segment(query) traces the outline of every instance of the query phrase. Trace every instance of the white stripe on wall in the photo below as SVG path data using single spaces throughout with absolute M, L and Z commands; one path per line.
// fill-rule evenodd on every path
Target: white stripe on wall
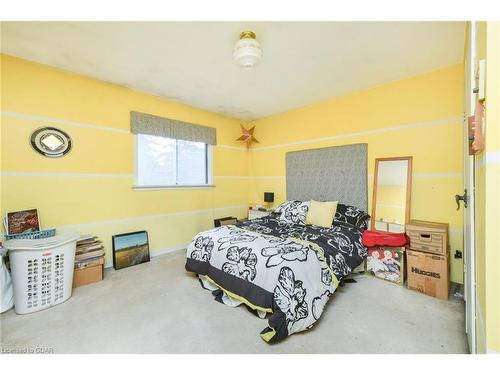
M 223 179 L 244 179 L 248 180 L 259 179 L 267 180 L 268 179 L 284 179 L 287 177 L 285 176 L 268 176 L 264 175 L 254 176 L 232 176 L 229 175 L 225 176 L 214 176 L 214 178 Z
M 235 209 L 242 209 L 247 207 L 246 203 L 241 205 L 228 206 L 222 207 L 218 207 L 203 209 L 186 211 L 182 211 L 170 213 L 157 214 L 153 215 L 135 216 L 118 219 L 91 222 L 75 224 L 69 224 L 55 227 L 58 228 L 68 228 L 84 226 L 105 225 L 110 225 L 131 222 L 148 220 L 155 219 L 170 218 L 182 216 L 197 215 L 197 214 L 210 213 L 217 211 Z
M 68 172 L 34 172 L 12 171 L 6 171 L 4 172 L 0 172 L 0 176 L 11 177 L 78 177 L 112 178 L 134 178 L 133 174 L 105 173 L 90 173 Z M 240 179 L 246 180 L 253 179 L 266 179 L 285 178 L 285 176 L 250 176 L 223 175 L 219 176 L 212 176 L 216 179 L 231 179 L 229 180 Z
M 130 131 L 122 129 L 105 126 L 104 125 L 83 123 L 61 119 L 38 115 L 33 115 L 29 114 L 3 110 L 1 113 L 2 116 L 14 117 L 14 118 L 55 123 L 57 124 L 76 127 L 83 128 L 105 131 L 113 132 L 131 135 Z
M 462 177 L 463 175 L 462 173 L 458 172 L 456 173 L 413 173 L 412 176 L 414 178 L 423 178 L 427 177 L 432 178 L 451 178 Z M 260 175 L 262 176 L 253 176 L 247 177 L 250 179 L 286 179 L 286 176 L 266 176 Z M 373 178 L 373 173 L 369 173 L 367 178 Z M 226 176 L 229 178 L 238 178 L 238 176 Z
M 196 215 L 201 214 L 207 213 L 211 213 L 215 211 L 229 210 L 236 209 L 245 209 L 248 207 L 245 203 L 240 205 L 236 205 L 195 210 L 181 211 L 170 213 L 159 214 L 139 216 L 134 216 L 118 219 L 80 223 L 70 224 L 55 226 L 56 229 L 64 229 L 62 230 L 73 229 L 78 227 L 93 226 L 100 226 L 117 224 L 148 220 L 154 219 L 171 218 L 182 216 Z M 0 236 L 2 236 L 6 233 L 0 233 Z
M 1 176 L 26 177 L 85 177 L 108 178 L 132 178 L 135 176 L 132 174 L 126 174 L 104 173 L 89 173 L 67 172 L 8 172 L 0 172 Z
M 450 173 L 414 173 L 412 174 L 412 178 L 453 178 L 462 177 L 464 173 L 458 172 L 454 172 Z M 374 175 L 373 173 L 369 173 L 368 176 L 369 179 L 373 179 Z
M 268 176 L 262 175 L 260 176 L 253 176 L 254 179 L 265 179 L 263 180 L 270 179 L 286 179 L 286 176 Z
M 500 151 L 489 151 L 484 154 L 482 158 L 477 161 L 477 168 L 482 168 L 486 165 L 500 164 Z
M 450 234 L 461 235 L 463 234 L 463 228 L 461 227 L 449 227 L 449 230 Z
M 407 129 L 422 127 L 434 126 L 462 123 L 463 119 L 459 117 L 455 118 L 450 118 L 439 120 L 414 123 L 397 125 L 389 127 L 365 131 L 341 134 L 327 137 L 323 137 L 303 140 L 281 144 L 251 148 L 250 151 L 261 151 L 271 149 L 311 143 L 315 143 L 332 140 L 377 134 Z M 129 130 L 122 129 L 96 124 L 83 123 L 39 115 L 35 115 L 4 110 L 0 112 L 1 116 L 7 116 L 16 118 L 50 122 L 70 126 L 105 131 L 115 132 L 117 133 L 131 135 Z M 247 151 L 246 147 L 240 146 L 218 144 L 216 147 L 241 151 Z
M 257 147 L 253 147 L 251 151 L 262 151 L 270 149 L 286 147 L 298 145 L 328 141 L 347 138 L 372 135 L 408 129 L 424 127 L 446 125 L 456 124 L 459 123 L 461 127 L 463 123 L 463 117 L 455 117 L 439 120 L 429 121 L 406 124 L 402 124 L 389 127 L 357 132 L 341 134 L 327 137 L 315 138 L 268 146 Z
M 129 130 L 122 129 L 96 124 L 83 123 L 39 115 L 35 115 L 11 111 L 7 111 L 3 110 L 0 113 L 3 116 L 11 117 L 20 119 L 24 119 L 36 121 L 55 123 L 57 124 L 81 128 L 112 132 L 121 134 L 132 135 Z M 236 146 L 219 144 L 214 147 L 217 147 L 241 151 L 246 151 L 246 148 L 242 146 Z
M 242 179 L 247 180 L 253 178 L 250 176 L 234 176 L 226 175 L 222 175 L 220 176 L 214 176 L 214 179 Z
M 90 173 L 68 172 L 34 172 L 12 171 L 0 172 L 0 176 L 25 177 L 85 177 L 108 178 L 133 178 L 134 174 L 106 173 Z M 260 180 L 286 179 L 286 176 L 279 175 L 275 176 L 257 175 L 259 176 L 247 176 L 225 175 L 220 175 L 218 176 L 214 176 L 214 179 L 234 179 L 253 180 L 251 179 Z M 449 178 L 462 177 L 463 173 L 415 173 L 411 176 L 419 178 L 420 177 L 439 178 Z M 367 178 L 373 178 L 373 173 L 369 173 Z
M 215 147 L 219 148 L 235 150 L 240 151 L 246 151 L 248 150 L 244 147 L 234 146 L 221 144 L 217 144 Z
M 221 207 L 217 207 L 197 210 L 183 211 L 179 211 L 179 212 L 139 216 L 129 217 L 118 219 L 81 223 L 56 226 L 57 229 L 74 229 L 75 227 L 90 226 L 95 226 L 119 224 L 122 223 L 155 219 L 168 218 L 201 214 L 217 211 L 236 209 L 245 209 L 248 207 L 245 203 L 241 205 L 237 205 Z M 450 233 L 456 234 L 460 234 L 463 232 L 463 228 L 459 227 L 449 227 Z M 5 233 L 0 232 L 0 236 L 3 236 Z
M 500 164 L 500 151 L 487 151 L 485 157 L 485 164 Z
M 459 172 L 455 173 L 416 173 L 412 174 L 412 177 L 421 177 L 440 178 L 448 178 L 463 177 L 463 173 Z

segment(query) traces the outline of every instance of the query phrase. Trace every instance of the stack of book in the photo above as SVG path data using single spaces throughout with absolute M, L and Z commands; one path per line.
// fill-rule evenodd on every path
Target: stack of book
M 75 269 L 81 269 L 103 264 L 104 262 L 104 249 L 102 243 L 96 236 L 88 235 L 82 235 L 77 241 L 76 247 L 75 262 Z

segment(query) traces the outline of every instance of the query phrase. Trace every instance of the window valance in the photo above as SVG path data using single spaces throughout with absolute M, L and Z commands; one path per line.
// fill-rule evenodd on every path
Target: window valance
M 196 142 L 200 142 L 212 145 L 216 145 L 216 129 L 214 128 L 198 125 L 176 120 L 161 117 L 149 114 L 132 111 L 131 114 L 131 132 L 134 134 L 144 134 L 156 136 L 160 136 L 169 138 Z

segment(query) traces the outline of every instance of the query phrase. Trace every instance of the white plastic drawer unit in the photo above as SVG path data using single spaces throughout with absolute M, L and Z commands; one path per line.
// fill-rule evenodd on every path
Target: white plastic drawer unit
M 65 301 L 71 297 L 76 241 L 80 236 L 76 234 L 64 234 L 42 239 L 32 239 L 9 240 L 4 243 L 9 252 L 14 295 L 14 308 L 16 313 L 25 314 L 45 309 Z

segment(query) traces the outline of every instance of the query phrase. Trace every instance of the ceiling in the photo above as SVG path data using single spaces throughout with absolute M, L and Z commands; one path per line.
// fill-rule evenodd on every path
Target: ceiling
M 163 97 L 243 120 L 254 120 L 392 81 L 415 75 L 462 61 L 464 48 L 464 22 L 1 22 L 1 50 L 5 53 Z M 232 60 L 232 48 L 242 30 L 254 30 L 265 54 L 260 65 L 248 71 L 242 69 Z

